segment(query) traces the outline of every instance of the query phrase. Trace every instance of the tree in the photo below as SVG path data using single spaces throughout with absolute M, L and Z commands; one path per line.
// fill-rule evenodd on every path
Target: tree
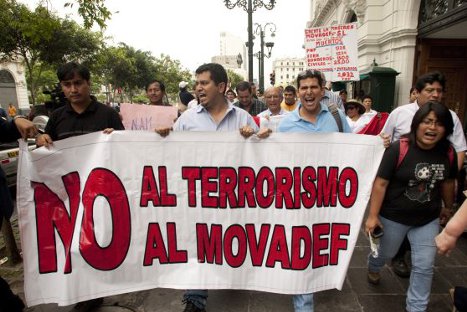
M 235 72 L 231 69 L 227 69 L 227 72 L 229 80 L 230 85 L 232 89 L 235 89 L 236 85 L 240 82 L 245 80 L 244 78 Z
M 49 66 L 55 67 L 64 62 L 74 59 L 84 62 L 91 62 L 97 51 L 103 43 L 101 35 L 81 28 L 74 22 L 61 19 L 51 13 L 44 7 L 39 5 L 34 11 L 29 10 L 25 5 L 19 4 L 14 0 L 0 0 L 0 35 L 0 58 L 4 61 L 15 60 L 19 59 L 24 62 L 26 68 L 28 88 L 31 93 L 31 100 L 34 105 L 36 101 L 37 81 L 41 79 L 42 71 Z
M 85 0 L 74 0 L 78 5 L 78 14 L 83 18 L 84 28 L 89 29 L 93 26 L 94 22 L 98 24 L 101 29 L 104 29 L 106 26 L 106 21 L 111 19 L 112 13 L 108 10 L 104 4 L 106 0 L 91 0 L 93 1 Z M 75 3 L 71 2 L 66 2 L 63 6 L 73 8 Z
M 188 81 L 188 82 L 192 80 L 192 76 L 189 70 L 182 68 L 180 61 L 176 60 L 172 60 L 168 55 L 161 54 L 160 58 L 156 58 L 155 62 L 156 68 L 157 78 L 165 83 L 167 93 L 178 94 L 178 86 L 181 81 Z

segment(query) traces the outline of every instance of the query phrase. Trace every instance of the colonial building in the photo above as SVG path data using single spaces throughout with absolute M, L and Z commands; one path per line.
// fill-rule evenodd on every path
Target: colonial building
M 245 78 L 247 77 L 246 63 L 246 49 L 243 41 L 239 38 L 233 35 L 226 32 L 220 32 L 220 55 L 214 56 L 211 59 L 212 62 L 222 64 L 226 69 L 230 69 L 239 75 Z
M 394 106 L 402 105 L 408 102 L 409 89 L 420 75 L 430 71 L 438 70 L 445 74 L 447 79 L 447 91 L 445 95 L 445 103 L 452 109 L 457 112 L 462 121 L 465 121 L 467 90 L 465 84 L 467 77 L 467 0 L 360 0 L 311 0 L 311 17 L 307 27 L 326 26 L 351 22 L 358 22 L 358 41 L 359 69 L 362 74 L 371 70 L 371 65 L 374 61 L 380 66 L 392 68 L 399 73 L 396 78 Z
M 305 58 L 282 58 L 273 60 L 273 69 L 275 76 L 275 86 L 279 86 L 296 85 L 296 78 L 298 73 L 304 70 L 306 66 L 306 62 Z M 265 81 L 269 76 L 265 75 Z
M 12 103 L 15 107 L 20 109 L 24 114 L 29 108 L 29 104 L 26 81 L 25 76 L 24 69 L 23 65 L 19 62 L 6 62 L 0 63 L 0 103 L 1 107 L 7 110 L 9 103 Z

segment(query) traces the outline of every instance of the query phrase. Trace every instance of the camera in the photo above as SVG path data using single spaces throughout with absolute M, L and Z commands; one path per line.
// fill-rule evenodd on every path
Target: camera
M 380 226 L 376 226 L 371 234 L 372 237 L 375 238 L 380 238 L 384 234 L 383 230 Z
M 50 96 L 51 100 L 44 103 L 47 110 L 51 112 L 60 107 L 65 105 L 67 102 L 67 100 L 61 88 L 61 87 L 60 83 L 56 83 L 55 87 L 51 90 L 44 90 L 42 94 L 46 94 Z

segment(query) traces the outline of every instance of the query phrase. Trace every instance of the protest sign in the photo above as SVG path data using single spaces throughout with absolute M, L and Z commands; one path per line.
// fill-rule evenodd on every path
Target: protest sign
M 142 105 L 138 104 L 122 103 L 120 106 L 120 112 L 122 116 L 122 122 L 126 130 L 140 130 L 153 131 L 157 128 L 171 128 L 178 115 L 178 110 L 176 107 L 170 106 Z
M 350 23 L 348 24 L 311 28 L 305 29 L 305 44 L 307 63 L 307 67 L 324 72 L 327 81 L 360 81 L 358 67 L 358 50 L 357 46 L 358 40 L 357 27 L 357 23 Z
M 28 305 L 53 302 L 64 305 L 93 298 L 160 287 L 182 289 L 245 289 L 288 294 L 308 293 L 333 288 L 341 289 L 356 241 L 375 175 L 384 150 L 380 137 L 349 134 L 272 133 L 268 139 L 244 138 L 237 132 L 174 132 L 164 139 L 152 132 L 115 131 L 109 135 L 94 133 L 57 141 L 49 149 L 42 147 L 30 152 L 21 145 L 18 186 L 18 204 L 24 263 L 25 295 Z

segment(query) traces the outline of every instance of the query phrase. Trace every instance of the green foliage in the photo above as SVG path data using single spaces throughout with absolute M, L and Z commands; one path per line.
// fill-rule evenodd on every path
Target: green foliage
M 189 70 L 183 69 L 179 61 L 177 60 L 173 60 L 167 55 L 161 54 L 160 58 L 155 61 L 156 68 L 157 78 L 165 83 L 167 93 L 172 94 L 177 94 L 179 90 L 178 85 L 182 80 L 184 81 L 191 82 L 192 76 Z
M 94 22 L 103 28 L 111 15 L 104 5 L 104 0 L 71 0 L 64 5 L 68 7 L 78 6 L 78 12 L 84 19 L 85 29 L 70 19 L 61 19 L 41 4 L 33 10 L 15 0 L 0 0 L 0 61 L 22 60 L 26 68 L 26 78 L 31 97 L 31 103 L 43 102 L 49 98 L 41 93 L 45 89 L 51 89 L 57 81 L 56 70 L 59 65 L 72 60 L 77 61 L 88 67 L 92 74 L 92 93 L 99 95 L 102 85 L 109 87 L 108 93 L 111 97 L 127 98 L 140 103 L 145 95 L 145 87 L 147 83 L 155 79 L 161 80 L 165 85 L 169 98 L 178 100 L 178 83 L 183 80 L 193 85 L 191 72 L 183 68 L 178 60 L 173 60 L 167 55 L 162 55 L 158 58 L 154 57 L 150 52 L 139 50 L 122 43 L 117 46 L 106 46 L 101 32 L 93 32 L 88 29 Z M 122 95 L 115 94 L 118 87 L 123 89 Z
M 75 22 L 58 18 L 42 5 L 37 6 L 34 11 L 29 10 L 27 6 L 18 3 L 14 0 L 0 0 L 0 37 L 0 54 L 3 61 L 19 59 L 23 61 L 26 67 L 28 88 L 31 94 L 32 103 L 36 104 L 36 95 L 43 71 L 47 69 L 54 69 L 60 64 L 73 59 L 85 63 L 92 64 L 98 51 L 103 43 L 102 36 L 97 33 L 93 33 L 78 26 Z
M 227 73 L 228 75 L 229 81 L 231 88 L 235 90 L 236 85 L 240 82 L 245 80 L 244 78 L 232 70 L 231 69 L 227 69 Z
M 104 29 L 106 26 L 106 21 L 110 20 L 112 13 L 106 8 L 105 4 L 105 0 L 91 0 L 93 1 L 85 0 L 74 0 L 78 5 L 78 13 L 83 19 L 84 26 L 86 29 L 90 29 L 94 23 L 98 24 L 101 29 Z M 75 3 L 73 2 L 66 2 L 64 6 L 73 8 Z

